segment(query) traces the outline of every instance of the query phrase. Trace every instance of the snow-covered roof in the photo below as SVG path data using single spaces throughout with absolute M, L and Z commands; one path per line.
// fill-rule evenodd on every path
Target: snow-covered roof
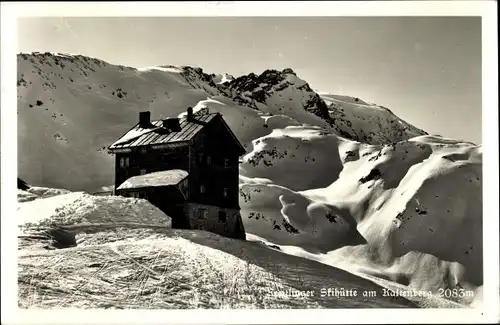
M 129 178 L 118 187 L 117 190 L 138 188 L 151 187 L 156 187 L 176 185 L 178 184 L 188 176 L 188 172 L 178 169 L 173 169 L 175 170 L 170 170 L 150 173 Z
M 181 143 L 189 141 L 202 129 L 204 125 L 212 120 L 219 113 L 212 113 L 208 114 L 196 114 L 194 121 L 189 121 L 184 117 L 179 119 L 180 131 L 173 131 L 162 128 L 163 120 L 157 120 L 151 121 L 151 128 L 143 128 L 138 124 L 112 144 L 109 148 L 110 150 L 142 146 L 157 145 L 171 143 Z
M 192 144 L 192 139 L 207 125 L 218 116 L 226 128 L 236 144 L 240 149 L 240 155 L 247 152 L 222 117 L 221 113 L 208 113 L 200 111 L 194 112 L 198 105 L 193 110 L 193 120 L 188 120 L 186 115 L 183 113 L 178 116 L 178 127 L 175 131 L 168 127 L 164 127 L 164 120 L 154 120 L 150 122 L 149 126 L 143 127 L 138 123 L 131 129 L 107 148 L 112 152 L 123 150 L 128 150 L 135 147 L 160 146 L 186 146 Z M 218 102 L 212 99 L 208 99 L 202 103 L 209 102 Z M 204 105 L 200 105 L 200 109 Z

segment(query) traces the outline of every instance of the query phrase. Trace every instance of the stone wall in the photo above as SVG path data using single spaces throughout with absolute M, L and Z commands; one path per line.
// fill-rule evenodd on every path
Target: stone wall
M 245 239 L 245 234 L 239 209 L 223 208 L 220 207 L 195 203 L 187 203 L 185 206 L 185 214 L 188 219 L 192 229 L 201 229 L 219 234 L 228 237 L 243 239 Z M 225 213 L 225 220 L 220 218 L 220 212 Z

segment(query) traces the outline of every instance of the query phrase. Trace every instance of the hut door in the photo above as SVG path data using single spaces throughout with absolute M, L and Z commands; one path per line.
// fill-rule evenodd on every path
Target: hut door
M 184 206 L 182 205 L 177 205 L 175 206 L 174 206 L 171 212 L 172 216 L 172 226 L 173 228 L 182 229 L 188 229 L 189 227 L 189 223 L 187 219 L 188 217 L 184 212 Z
M 198 208 L 197 219 L 197 228 L 200 229 L 206 229 L 205 227 L 207 219 L 208 219 L 208 210 L 206 209 L 200 208 L 199 210 Z

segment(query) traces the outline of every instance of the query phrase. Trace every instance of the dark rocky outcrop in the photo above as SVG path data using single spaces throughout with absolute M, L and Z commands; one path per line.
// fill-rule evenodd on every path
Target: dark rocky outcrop
M 17 188 L 22 190 L 26 190 L 25 191 L 29 189 L 30 187 L 25 181 L 19 178 L 17 178 Z

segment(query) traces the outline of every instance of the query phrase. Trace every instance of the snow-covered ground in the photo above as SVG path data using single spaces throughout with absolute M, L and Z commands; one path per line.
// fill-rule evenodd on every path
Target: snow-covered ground
M 129 230 L 124 229 L 119 232 L 92 234 L 93 239 L 105 243 L 93 244 L 83 234 L 80 239 L 89 241 L 78 247 L 52 251 L 34 250 L 20 250 L 19 265 L 20 307 L 130 308 L 149 309 L 174 308 L 178 309 L 191 308 L 340 308 L 373 307 L 382 308 L 417 307 L 415 303 L 402 298 L 384 297 L 382 288 L 374 283 L 341 270 L 320 263 L 270 250 L 253 243 L 227 239 L 204 231 L 171 231 L 163 233 L 148 231 L 137 232 L 130 238 Z M 326 296 L 328 288 L 347 288 L 358 291 L 358 296 L 340 297 Z M 360 296 L 364 290 L 377 292 L 379 296 L 367 298 Z M 109 243 L 105 241 L 111 238 L 115 241 Z
M 401 298 L 384 297 L 382 288 L 374 283 L 327 265 L 278 252 L 258 243 L 235 240 L 204 231 L 170 230 L 170 224 L 164 223 L 162 227 L 150 227 L 160 224 L 159 219 L 170 220 L 147 201 L 117 197 L 96 197 L 76 192 L 21 203 L 18 217 L 21 230 L 19 266 L 20 307 L 143 308 L 222 308 L 226 307 L 263 308 L 300 308 L 389 307 L 418 306 L 409 300 Z M 37 243 L 34 231 L 66 227 L 75 235 L 77 246 L 58 250 L 46 250 Z M 361 292 L 366 290 L 379 292 L 380 297 L 344 296 L 335 298 L 320 290 L 324 288 L 347 288 Z M 38 211 L 38 220 L 33 220 L 34 211 Z
M 19 54 L 18 59 L 18 109 L 19 177 L 34 185 L 82 191 L 98 191 L 113 183 L 113 158 L 105 148 L 129 130 L 138 121 L 138 112 L 150 109 L 153 119 L 182 115 L 190 105 L 196 111 L 220 112 L 248 152 L 240 166 L 240 205 L 245 228 L 249 235 L 278 246 L 286 253 L 305 257 L 288 265 L 306 264 L 301 273 L 307 273 L 312 260 L 321 262 L 321 268 L 335 266 L 388 286 L 411 288 L 437 293 L 441 290 L 463 290 L 474 293 L 456 300 L 465 305 L 479 303 L 482 281 L 482 147 L 471 143 L 430 135 L 401 119 L 388 109 L 353 97 L 316 93 L 290 69 L 280 71 L 268 70 L 259 75 L 253 74 L 236 78 L 222 74 L 208 74 L 197 68 L 168 66 L 140 69 L 112 65 L 100 60 L 75 55 Z M 85 194 L 66 193 L 60 197 L 65 199 L 62 209 L 114 206 L 105 196 L 101 201 Z M 77 247 L 64 252 L 37 252 L 47 264 L 59 255 L 81 250 Z M 31 218 L 39 219 L 27 201 L 20 211 Z M 58 220 L 52 204 L 47 204 L 44 214 L 49 216 L 48 220 Z M 19 194 L 20 202 L 37 199 L 36 193 L 24 192 Z M 170 242 L 185 243 L 172 238 L 201 232 L 183 232 L 166 236 Z M 129 246 L 131 250 L 147 247 L 146 241 Z M 262 257 L 276 250 L 260 246 Z M 119 218 L 126 218 L 119 209 L 121 202 L 113 212 Z M 204 244 L 226 240 L 210 236 Z M 281 259 L 296 258 L 279 253 L 279 263 L 289 263 Z M 444 305 L 440 302 L 425 301 L 424 306 Z M 93 220 L 101 218 L 99 214 L 91 213 Z M 163 246 L 148 238 L 154 247 Z M 130 208 L 126 214 L 141 213 Z

